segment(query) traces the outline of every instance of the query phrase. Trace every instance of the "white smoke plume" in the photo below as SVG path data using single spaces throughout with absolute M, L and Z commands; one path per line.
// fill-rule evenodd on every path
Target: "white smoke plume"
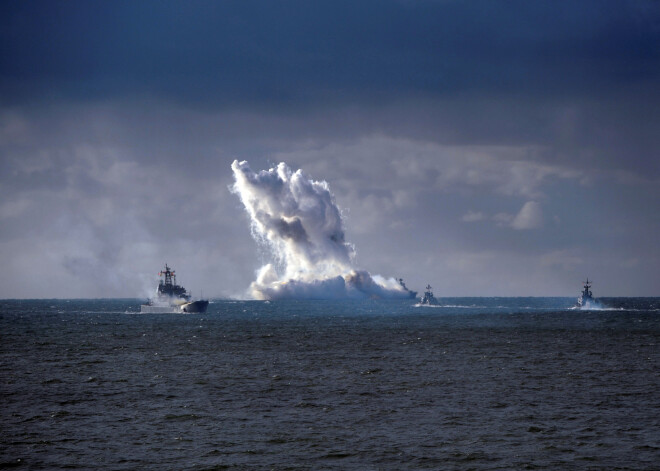
M 275 261 L 265 265 L 258 271 L 257 279 L 250 285 L 250 295 L 257 299 L 374 297 L 413 297 L 414 293 L 405 289 L 395 278 L 385 279 L 379 276 L 372 277 L 369 272 L 353 269 L 354 247 L 346 241 L 340 211 L 336 205 L 328 184 L 324 181 L 313 181 L 300 169 L 294 172 L 283 162 L 276 167 L 256 173 L 252 171 L 246 161 L 233 161 L 232 168 L 235 180 L 232 191 L 239 196 L 251 220 L 252 235 L 258 243 L 266 244 Z

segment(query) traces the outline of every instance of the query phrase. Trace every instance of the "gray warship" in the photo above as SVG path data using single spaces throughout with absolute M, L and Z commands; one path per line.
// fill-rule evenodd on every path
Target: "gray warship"
M 425 305 L 437 305 L 439 304 L 437 300 L 434 296 L 432 291 L 432 287 L 428 284 L 425 291 L 423 296 L 420 300 L 420 304 Z
M 588 279 L 584 283 L 583 290 L 577 300 L 577 307 L 584 307 L 591 303 L 596 302 L 592 295 L 591 287 L 591 283 Z
M 159 283 L 156 296 L 148 300 L 147 304 L 141 304 L 141 313 L 202 313 L 206 312 L 209 302 L 208 300 L 198 300 L 192 301 L 191 296 L 184 287 L 176 284 L 176 278 L 175 271 L 170 269 L 165 263 L 165 270 L 160 272 L 158 276 L 162 277 Z

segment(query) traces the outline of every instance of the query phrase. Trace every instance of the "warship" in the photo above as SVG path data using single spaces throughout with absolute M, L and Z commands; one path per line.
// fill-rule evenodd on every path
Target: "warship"
M 176 284 L 176 278 L 175 271 L 170 269 L 165 263 L 165 270 L 159 272 L 160 280 L 155 298 L 150 298 L 146 304 L 141 304 L 141 313 L 202 313 L 206 312 L 209 302 L 208 300 L 198 300 L 192 301 L 191 296 L 184 287 Z
M 591 283 L 588 279 L 584 283 L 583 290 L 577 300 L 577 307 L 586 307 L 588 304 L 596 302 L 595 301 L 592 295 L 591 289 Z
M 437 300 L 434 296 L 432 290 L 432 288 L 429 283 L 427 286 L 423 296 L 420 300 L 420 304 L 425 305 L 437 305 L 439 304 Z

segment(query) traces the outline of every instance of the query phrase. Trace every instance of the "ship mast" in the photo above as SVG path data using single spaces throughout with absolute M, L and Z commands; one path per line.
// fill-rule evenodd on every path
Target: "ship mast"
M 175 272 L 171 270 L 170 269 L 166 263 L 165 266 L 165 272 L 161 271 L 158 276 L 165 276 L 164 285 L 167 286 L 171 286 L 175 284 L 176 284 Z M 161 283 L 163 283 L 162 281 L 161 279 Z

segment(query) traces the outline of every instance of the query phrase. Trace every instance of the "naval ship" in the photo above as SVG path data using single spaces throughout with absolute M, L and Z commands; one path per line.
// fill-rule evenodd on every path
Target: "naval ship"
M 202 313 L 206 312 L 209 302 L 208 300 L 201 300 L 191 301 L 191 295 L 181 286 L 176 284 L 176 278 L 175 271 L 170 269 L 165 263 L 165 270 L 158 273 L 161 278 L 158 287 L 156 297 L 149 299 L 147 304 L 141 305 L 141 313 Z
M 432 287 L 428 284 L 425 291 L 423 296 L 420 300 L 420 304 L 425 305 L 437 305 L 439 304 L 437 300 L 434 296 L 432 291 Z
M 592 295 L 591 289 L 591 283 L 588 279 L 584 283 L 583 290 L 577 300 L 577 307 L 584 307 L 590 303 L 594 303 L 595 301 Z

